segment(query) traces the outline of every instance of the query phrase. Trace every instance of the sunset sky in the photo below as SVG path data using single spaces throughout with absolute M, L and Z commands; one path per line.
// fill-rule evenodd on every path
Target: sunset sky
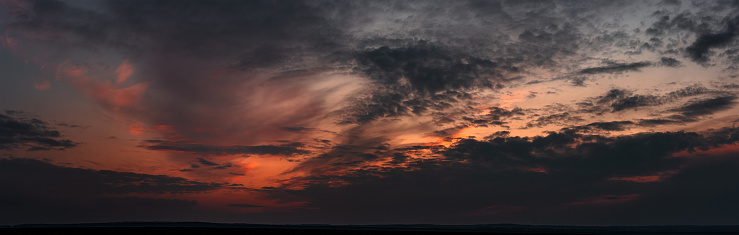
M 334 1 L 44 0 L 38 1 L 0 0 L 0 225 L 129 221 L 189 221 L 287 224 L 486 224 L 499 223 L 583 225 L 739 224 L 739 1 L 445 1 Z

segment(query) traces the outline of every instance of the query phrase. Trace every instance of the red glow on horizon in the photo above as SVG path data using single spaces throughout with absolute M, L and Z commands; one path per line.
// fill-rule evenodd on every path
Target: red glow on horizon
M 528 168 L 530 169 L 525 169 L 528 171 L 540 173 L 548 173 L 548 171 L 546 169 L 542 168 Z
M 705 150 L 683 151 L 675 153 L 671 156 L 676 157 L 693 157 L 701 155 L 720 155 L 734 153 L 739 153 L 739 144 L 731 144 L 729 145 L 724 145 L 716 148 L 712 148 Z
M 606 195 L 594 197 L 584 198 L 580 200 L 575 202 L 561 204 L 566 206 L 571 205 L 591 205 L 606 204 L 621 203 L 633 200 L 639 197 L 641 194 L 630 194 L 626 195 Z
M 672 170 L 668 171 L 660 172 L 654 175 L 637 176 L 627 177 L 617 177 L 609 178 L 609 180 L 622 181 L 630 181 L 634 182 L 643 183 L 656 182 L 661 181 L 673 175 L 678 172 L 675 170 Z
M 146 132 L 143 126 L 143 123 L 141 122 L 135 122 L 137 123 L 130 124 L 127 129 L 128 132 L 133 135 L 140 135 Z

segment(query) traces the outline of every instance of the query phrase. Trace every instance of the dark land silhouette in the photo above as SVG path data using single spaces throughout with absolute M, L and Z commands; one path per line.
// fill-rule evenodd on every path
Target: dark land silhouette
M 118 222 L 116 223 L 60 224 L 30 224 L 7 226 L 0 227 L 0 233 L 5 234 L 159 234 L 301 234 L 457 234 L 461 233 L 470 234 L 739 234 L 739 225 L 679 225 L 657 226 L 581 226 L 498 224 L 464 225 L 399 224 L 379 225 L 338 225 L 316 224 L 284 225 L 220 223 L 190 222 Z

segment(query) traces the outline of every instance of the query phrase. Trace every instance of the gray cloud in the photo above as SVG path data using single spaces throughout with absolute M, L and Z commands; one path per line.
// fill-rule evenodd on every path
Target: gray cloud
M 559 113 L 535 117 L 535 119 L 529 122 L 525 126 L 525 128 L 537 127 L 541 127 L 549 125 L 559 125 L 570 124 L 579 122 L 584 121 L 580 116 L 567 112 L 562 112 L 564 113 Z
M 48 123 L 35 118 L 24 118 L 18 115 L 18 111 L 6 111 L 6 115 L 0 114 L 0 150 L 7 149 L 13 149 L 26 146 L 28 151 L 51 150 L 63 150 L 75 147 L 78 144 L 68 139 L 63 139 L 60 132 L 50 127 Z
M 183 178 L 160 175 L 153 175 L 103 170 L 96 170 L 58 166 L 38 160 L 21 158 L 11 158 L 9 159 L 0 159 L 0 166 L 2 170 L 3 179 L 15 179 L 3 182 L 3 191 L 21 191 L 31 190 L 38 195 L 49 195 L 88 194 L 93 195 L 139 193 L 152 193 L 156 194 L 202 192 L 220 188 L 222 184 L 212 183 L 205 183 L 187 180 Z M 28 172 L 35 172 L 30 176 Z
M 212 166 L 218 166 L 219 164 L 206 160 L 202 158 L 196 158 L 197 162 L 203 165 Z
M 408 46 L 396 48 L 382 47 L 358 53 L 356 57 L 359 65 L 356 69 L 375 82 L 381 89 L 368 97 L 359 100 L 345 111 L 343 123 L 362 123 L 385 117 L 394 117 L 414 114 L 418 115 L 433 111 L 438 111 L 449 107 L 453 104 L 469 97 L 471 91 L 478 89 L 496 89 L 501 81 L 500 70 L 513 70 L 488 59 L 476 57 L 441 45 L 435 45 L 422 41 Z
M 225 146 L 206 145 L 202 144 L 164 141 L 157 144 L 140 146 L 152 150 L 178 151 L 201 154 L 220 155 L 245 154 L 270 155 L 285 155 L 306 154 L 311 152 L 303 149 L 302 150 L 303 144 L 298 142 L 282 144 L 283 145 L 268 145 L 246 146 L 239 145 Z M 218 164 L 199 158 L 200 163 L 207 165 Z
M 694 101 L 679 108 L 674 109 L 671 111 L 676 111 L 687 117 L 692 117 L 713 114 L 713 113 L 731 108 L 736 102 L 734 101 L 738 98 L 735 96 L 721 96 L 712 98 L 699 100 Z
M 683 88 L 672 91 L 662 95 L 649 95 L 634 94 L 629 90 L 615 88 L 610 90 L 603 95 L 591 98 L 583 102 L 578 103 L 579 108 L 578 112 L 591 113 L 618 112 L 636 109 L 642 107 L 653 107 L 675 102 L 684 98 L 704 95 L 725 96 L 728 94 L 726 91 L 710 89 L 704 87 L 700 85 L 694 84 Z
M 639 69 L 650 66 L 652 66 L 652 63 L 647 61 L 641 61 L 643 62 L 625 63 L 619 63 L 613 62 L 601 67 L 596 67 L 586 68 L 579 71 L 580 74 L 590 74 L 611 73 L 617 73 L 629 71 L 639 71 Z
M 722 32 L 718 33 L 708 33 L 700 35 L 698 37 L 693 43 L 685 49 L 688 55 L 693 61 L 700 62 L 706 62 L 708 59 L 707 53 L 708 55 L 710 49 L 724 46 L 729 44 L 739 33 L 739 29 L 737 29 L 739 22 L 739 15 L 733 19 L 728 21 L 726 29 Z
M 595 122 L 582 126 L 569 127 L 568 129 L 583 131 L 584 130 L 594 130 L 615 131 L 622 131 L 627 129 L 632 125 L 635 123 L 631 121 L 611 121 L 609 122 Z
M 660 64 L 664 66 L 671 67 L 679 67 L 682 63 L 682 62 L 674 58 L 668 57 L 662 57 L 660 60 Z
M 37 160 L 21 158 L 0 159 L 0 177 L 2 188 L 0 192 L 0 207 L 4 208 L 0 220 L 1 224 L 38 223 L 77 223 L 132 220 L 133 217 L 138 221 L 154 220 L 159 221 L 183 220 L 192 219 L 192 211 L 198 202 L 189 200 L 153 198 L 125 196 L 129 194 L 177 194 L 205 192 L 225 187 L 223 184 L 198 182 L 176 177 L 88 169 L 60 166 Z

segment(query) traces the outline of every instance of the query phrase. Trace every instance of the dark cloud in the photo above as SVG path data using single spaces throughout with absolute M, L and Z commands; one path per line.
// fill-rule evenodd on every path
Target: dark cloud
M 297 166 L 290 170 L 290 172 L 308 172 L 319 175 L 329 172 L 335 172 L 369 163 L 373 163 L 380 159 L 385 159 L 389 149 L 386 143 L 388 139 L 384 136 L 365 135 L 366 127 L 361 125 L 349 129 L 341 133 L 342 138 L 337 141 L 339 144 L 333 146 L 325 152 L 301 162 Z
M 614 100 L 611 104 L 612 111 L 614 112 L 646 106 L 653 106 L 661 104 L 661 102 L 658 97 L 650 95 L 635 95 L 631 96 L 624 96 Z
M 476 89 L 494 89 L 500 86 L 500 70 L 516 70 L 502 65 L 489 59 L 477 57 L 442 45 L 436 45 L 422 41 L 404 47 L 392 48 L 386 46 L 368 50 L 355 55 L 359 65 L 356 69 L 363 73 L 380 87 L 379 91 L 357 101 L 354 106 L 348 109 L 342 123 L 363 123 L 383 117 L 393 117 L 414 114 L 419 115 L 431 111 L 443 110 L 452 104 L 470 97 L 470 92 Z
M 201 193 L 225 187 L 221 184 L 192 181 L 182 178 L 159 175 L 153 175 L 58 166 L 38 160 L 21 158 L 0 159 L 0 205 L 3 209 L 0 219 L 1 224 L 34 223 L 42 222 L 49 223 L 72 223 L 135 220 L 139 221 L 150 220 L 167 221 L 184 219 L 180 213 L 192 209 L 198 202 L 189 200 L 150 198 L 125 196 L 129 194 L 170 194 Z
M 708 89 L 700 85 L 695 84 L 695 85 L 688 86 L 668 93 L 666 94 L 666 98 L 679 99 L 679 98 L 695 96 L 705 94 L 718 93 L 720 93 L 714 90 Z
M 214 167 L 214 169 L 225 169 L 233 167 L 233 164 L 229 162 L 230 163 L 225 163 L 218 166 Z M 228 173 L 231 174 L 233 173 Z
M 634 124 L 633 122 L 629 121 L 613 121 L 609 122 L 595 122 L 582 126 L 571 128 L 574 129 L 582 130 L 587 129 L 595 129 L 609 131 L 621 131 L 625 130 L 630 126 Z
M 59 123 L 56 125 L 70 128 L 80 128 L 84 129 L 89 128 L 89 126 L 85 126 L 74 124 L 63 123 Z
M 226 206 L 231 207 L 249 208 L 256 208 L 263 207 L 265 206 L 261 206 L 249 204 L 230 204 Z
M 708 54 L 710 49 L 724 46 L 729 44 L 739 33 L 737 28 L 737 24 L 739 24 L 739 15 L 733 19 L 728 21 L 726 29 L 722 32 L 713 34 L 709 33 L 700 35 L 698 37 L 692 44 L 685 49 L 688 55 L 693 61 L 700 62 L 704 62 L 708 61 Z
M 649 35 L 660 36 L 667 34 L 675 30 L 682 30 L 693 31 L 697 29 L 699 25 L 705 27 L 707 24 L 702 23 L 700 19 L 695 15 L 690 12 L 684 12 L 672 17 L 666 15 L 660 16 L 658 20 L 645 30 L 645 33 Z
M 492 108 L 482 115 L 473 103 L 502 88 L 538 83 L 545 87 L 545 76 L 565 77 L 575 86 L 585 86 L 591 75 L 629 73 L 649 67 L 681 67 L 682 61 L 672 57 L 685 51 L 692 60 L 708 60 L 713 50 L 730 45 L 736 37 L 736 18 L 731 22 L 728 2 L 696 2 L 689 12 L 674 12 L 673 1 L 645 4 L 629 1 L 204 1 L 195 0 L 62 2 L 62 1 L 4 1 L 1 24 L 3 46 L 16 43 L 42 53 L 17 52 L 23 58 L 53 58 L 30 62 L 48 64 L 47 69 L 67 59 L 83 68 L 103 67 L 100 72 L 90 68 L 89 75 L 102 74 L 127 58 L 137 72 L 126 83 L 145 82 L 148 87 L 134 108 L 106 109 L 122 119 L 141 121 L 146 128 L 166 125 L 172 129 L 164 134 L 189 141 L 147 140 L 142 147 L 151 150 L 186 152 L 199 156 L 186 159 L 190 172 L 236 167 L 223 160 L 209 157 L 235 154 L 316 155 L 306 159 L 290 158 L 298 164 L 292 172 L 309 172 L 307 190 L 293 193 L 307 198 L 318 213 L 342 212 L 309 218 L 342 218 L 345 214 L 359 222 L 419 218 L 416 223 L 452 215 L 461 223 L 470 223 L 468 213 L 482 213 L 486 221 L 548 222 L 543 217 L 565 220 L 579 216 L 587 224 L 587 215 L 610 214 L 628 220 L 607 206 L 584 209 L 570 208 L 593 200 L 620 201 L 638 198 L 646 206 L 668 196 L 650 192 L 647 188 L 675 179 L 673 186 L 661 188 L 677 196 L 651 207 L 666 209 L 694 199 L 703 201 L 673 214 L 650 214 L 667 220 L 679 216 L 711 222 L 704 212 L 728 213 L 704 200 L 723 202 L 728 199 L 696 196 L 678 186 L 689 178 L 707 181 L 734 175 L 723 168 L 713 173 L 686 165 L 686 159 L 667 157 L 675 152 L 714 147 L 719 143 L 733 143 L 734 131 L 717 132 L 708 137 L 688 132 L 647 133 L 620 137 L 594 133 L 625 130 L 633 125 L 646 126 L 682 123 L 734 107 L 735 96 L 697 85 L 660 95 L 617 88 L 579 103 L 579 108 L 545 109 Z M 71 186 L 67 189 L 98 197 L 97 187 L 120 194 L 202 192 L 225 185 L 207 184 L 169 177 L 37 165 L 29 171 L 56 181 L 53 171 L 78 172 L 73 180 L 88 188 Z M 393 118 L 433 116 L 434 123 L 413 129 L 449 140 L 465 128 L 491 126 L 507 128 L 512 119 L 529 118 L 523 128 L 557 125 L 569 127 L 537 137 L 516 137 L 503 130 L 481 139 L 463 139 L 451 147 L 411 144 L 397 147 L 386 144 L 407 130 L 393 130 Z M 0 148 L 65 149 L 76 145 L 36 119 L 17 119 L 10 113 L 1 117 Z M 696 95 L 696 99 L 646 120 L 592 122 L 588 116 L 673 104 Z M 285 138 L 325 132 L 317 128 L 330 110 L 336 110 L 345 131 L 331 139 L 315 139 L 321 147 L 305 146 L 305 139 Z M 684 170 L 692 174 L 644 184 L 609 179 Z M 194 201 L 134 198 L 119 201 L 121 205 L 162 203 L 162 211 L 194 206 Z M 597 67 L 580 67 L 594 57 L 641 54 L 638 58 L 659 58 L 659 61 L 605 61 Z M 639 18 L 647 29 L 626 25 L 622 18 L 655 7 L 654 20 Z M 361 87 L 351 100 L 330 101 L 346 87 Z M 28 217 L 37 207 L 14 207 L 9 213 Z M 735 196 L 733 189 L 721 191 L 715 184 L 708 186 L 709 194 Z M 39 180 L 16 172 L 1 179 Z M 304 142 L 257 145 L 263 142 L 282 139 Z M 545 94 L 530 90 L 529 98 L 543 99 Z M 691 180 L 689 190 L 700 191 L 699 184 Z M 727 58 L 736 60 L 737 51 L 726 51 Z M 99 203 L 84 208 L 111 209 Z M 231 204 L 227 207 L 255 207 L 249 204 Z M 40 189 L 56 186 L 38 182 Z M 57 187 L 43 195 L 57 195 Z M 493 216 L 502 210 L 509 217 Z M 328 87 L 339 82 L 347 86 Z
M 642 68 L 652 66 L 652 63 L 647 61 L 641 61 L 643 62 L 627 63 L 623 63 L 611 62 L 604 66 L 587 68 L 583 69 L 578 72 L 581 74 L 589 74 L 612 73 L 618 73 L 630 71 L 638 71 Z
M 281 127 L 280 129 L 284 131 L 296 132 L 305 131 L 311 131 L 316 130 L 315 128 L 297 127 Z
M 221 155 L 246 154 L 269 155 L 285 155 L 308 154 L 310 151 L 302 149 L 303 144 L 298 142 L 282 144 L 283 145 L 269 145 L 247 146 L 236 145 L 230 146 L 220 146 L 191 143 L 173 142 L 169 142 L 165 141 L 150 145 L 141 146 L 151 150 L 157 150 L 174 151 L 194 153 L 200 154 Z M 218 165 L 217 164 L 200 158 L 198 159 L 202 164 L 209 165 L 208 163 L 203 163 L 203 161 L 207 162 Z
M 529 137 L 495 137 L 485 140 L 465 139 L 440 152 L 438 158 L 416 159 L 402 157 L 409 168 L 375 168 L 367 167 L 337 175 L 325 176 L 313 175 L 300 182 L 309 182 L 304 190 L 269 189 L 276 196 L 292 195 L 310 201 L 309 206 L 317 209 L 313 213 L 330 217 L 340 217 L 339 223 L 367 221 L 411 223 L 422 221 L 433 223 L 455 221 L 467 223 L 481 223 L 492 220 L 498 221 L 557 224 L 575 220 L 590 224 L 610 224 L 614 223 L 643 224 L 644 220 L 633 217 L 641 211 L 640 206 L 666 209 L 649 212 L 650 216 L 659 216 L 661 222 L 668 224 L 689 221 L 694 224 L 732 223 L 739 215 L 735 210 L 719 205 L 735 205 L 739 189 L 720 187 L 723 177 L 734 177 L 739 163 L 730 157 L 672 157 L 675 153 L 710 149 L 739 141 L 736 129 L 728 128 L 704 135 L 688 132 L 657 132 L 615 137 L 579 134 L 571 131 L 551 132 L 545 136 Z M 657 175 L 663 174 L 649 183 L 614 179 Z M 692 200 L 704 201 L 709 199 L 719 203 L 714 206 L 693 206 Z M 705 175 L 699 174 L 717 164 L 725 164 L 721 170 Z M 329 182 L 346 182 L 339 187 Z M 508 208 L 508 210 L 494 210 L 489 208 Z M 702 181 L 707 187 L 699 187 Z M 547 196 L 541 197 L 543 191 Z
M 675 111 L 680 112 L 683 116 L 691 117 L 700 116 L 712 114 L 719 111 L 725 110 L 731 108 L 735 104 L 736 96 L 721 96 L 717 97 L 699 100 L 694 101 L 679 108 L 674 109 L 671 111 Z
M 529 122 L 525 126 L 525 128 L 540 127 L 551 125 L 568 125 L 579 122 L 584 121 L 580 116 L 567 112 L 562 112 L 564 113 L 559 113 L 547 115 L 540 116 Z
M 652 126 L 670 124 L 677 123 L 680 121 L 668 119 L 641 119 L 643 120 L 639 120 L 638 125 L 643 126 Z
M 182 178 L 159 175 L 138 174 L 136 173 L 66 167 L 59 166 L 33 159 L 13 158 L 9 159 L 0 159 L 0 166 L 2 170 L 3 179 L 14 179 L 3 182 L 3 191 L 17 191 L 31 190 L 38 195 L 48 195 L 89 194 L 93 195 L 139 193 L 152 193 L 156 194 L 202 192 L 220 188 L 221 184 L 211 183 L 205 183 L 187 180 Z
M 44 38 L 68 40 L 64 43 L 77 44 L 88 43 L 88 46 L 111 46 L 122 50 L 142 52 L 148 50 L 158 53 L 179 52 L 185 51 L 200 56 L 212 57 L 222 53 L 241 57 L 236 64 L 241 67 L 252 68 L 271 66 L 288 60 L 296 51 L 310 48 L 315 49 L 334 45 L 341 35 L 326 18 L 320 15 L 320 10 L 301 1 L 274 2 L 270 1 L 229 2 L 214 2 L 197 0 L 179 1 L 136 1 L 130 2 L 106 1 L 98 3 L 96 11 L 59 1 L 29 1 L 20 6 L 10 5 L 14 22 L 10 25 L 11 29 L 34 32 L 44 32 L 47 36 L 71 33 L 71 37 Z M 165 13 L 154 9 L 167 9 Z M 262 55 L 259 60 L 253 59 L 258 55 Z M 31 7 L 21 7 L 26 4 Z
M 489 109 L 488 113 L 480 115 L 462 117 L 462 121 L 463 120 L 470 125 L 477 126 L 498 126 L 509 127 L 505 125 L 508 124 L 510 120 L 516 117 L 526 115 L 526 111 L 522 109 L 517 107 L 512 109 L 508 109 L 497 107 L 493 107 Z
M 393 157 L 392 155 L 392 160 L 388 163 L 395 165 L 401 164 L 406 162 L 409 160 L 410 156 L 407 155 L 402 153 L 394 153 Z
M 591 98 L 583 102 L 577 103 L 580 109 L 579 112 L 592 113 L 601 114 L 605 112 L 617 112 L 636 109 L 642 107 L 649 107 L 658 106 L 678 101 L 683 98 L 710 94 L 719 95 L 726 95 L 726 92 L 706 88 L 698 84 L 694 84 L 686 87 L 669 92 L 663 95 L 649 95 L 634 94 L 629 90 L 615 88 L 610 90 L 603 95 Z
M 257 142 L 254 138 L 284 126 L 291 126 L 321 114 L 321 96 L 307 98 L 295 108 L 300 114 L 285 118 L 255 121 L 253 116 L 229 119 L 223 110 L 273 108 L 265 102 L 244 102 L 244 89 L 254 87 L 254 78 L 264 74 L 276 75 L 299 76 L 288 71 L 325 71 L 334 64 L 329 57 L 348 51 L 352 42 L 330 17 L 338 5 L 328 1 L 284 1 L 213 2 L 196 0 L 178 1 L 108 1 L 75 3 L 51 0 L 47 1 L 16 1 L 3 6 L 7 17 L 0 26 L 5 34 L 25 42 L 24 46 L 42 45 L 49 49 L 38 54 L 84 55 L 70 59 L 34 54 L 28 56 L 50 58 L 46 62 L 51 68 L 64 61 L 89 70 L 92 81 L 100 78 L 91 74 L 117 66 L 115 60 L 128 60 L 135 69 L 135 74 L 127 83 L 139 82 L 147 87 L 143 93 L 156 95 L 143 95 L 135 105 L 122 109 L 105 107 L 116 113 L 144 122 L 146 126 L 169 125 L 173 131 L 194 140 L 206 139 L 201 132 L 193 131 L 193 127 L 220 131 L 223 138 L 242 139 L 249 144 Z M 312 81 L 300 80 L 303 84 L 275 84 L 270 94 L 308 96 L 306 88 Z M 86 59 L 98 60 L 102 50 L 110 50 L 112 54 L 106 54 L 105 65 L 86 63 Z M 230 77 L 226 79 L 211 80 L 212 76 Z M 269 133 L 274 137 L 288 133 Z M 190 109 L 191 104 L 203 109 Z M 210 80 L 206 85 L 201 82 L 205 79 Z M 251 130 L 246 135 L 243 130 Z
M 674 58 L 668 57 L 662 57 L 660 60 L 660 64 L 664 66 L 671 67 L 678 67 L 682 64 L 681 61 L 678 60 Z
M 213 162 L 212 162 L 202 158 L 197 158 L 198 163 L 203 164 L 201 165 L 213 166 L 217 166 L 220 164 Z
M 497 72 L 499 65 L 489 59 L 479 58 L 453 51 L 449 48 L 444 48 L 422 42 L 417 45 L 400 48 L 383 47 L 365 52 L 357 55 L 358 60 L 365 68 L 360 68 L 369 78 L 375 80 L 384 85 L 393 86 L 402 86 L 405 82 L 410 90 L 421 95 L 429 96 L 441 91 L 466 89 L 478 87 L 491 87 L 495 84 L 490 80 L 499 76 Z
M 26 147 L 28 151 L 49 150 L 65 150 L 77 146 L 77 143 L 67 139 L 63 139 L 60 132 L 50 127 L 48 123 L 35 118 L 14 117 L 15 111 L 6 111 L 6 115 L 0 114 L 0 150 L 7 149 L 13 149 L 22 147 Z

